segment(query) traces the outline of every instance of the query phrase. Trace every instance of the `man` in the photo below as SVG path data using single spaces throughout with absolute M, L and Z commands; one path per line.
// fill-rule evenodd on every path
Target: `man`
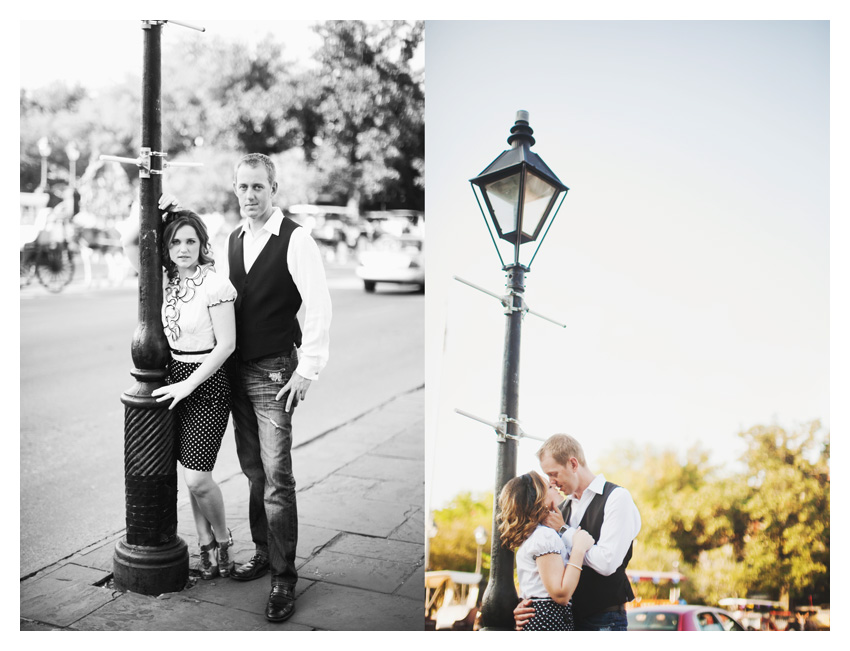
M 606 481 L 603 475 L 594 475 L 587 467 L 582 447 L 575 438 L 562 434 L 557 434 L 547 439 L 537 453 L 541 468 L 552 484 L 569 497 L 559 506 L 560 511 L 552 511 L 543 524 L 558 531 L 569 551 L 572 546 L 572 539 L 578 527 L 587 532 L 596 540 L 596 544 L 586 553 L 579 583 L 572 597 L 572 606 L 576 630 L 627 630 L 625 604 L 633 599 L 634 595 L 625 571 L 632 554 L 632 544 L 640 529 L 641 524 L 640 515 L 629 493 L 626 489 Z M 529 607 L 530 600 L 523 600 L 514 612 L 518 631 L 534 613 L 534 609 Z
M 231 233 L 228 244 L 229 278 L 238 292 L 235 305 L 237 336 L 232 407 L 238 459 L 250 485 L 249 520 L 256 553 L 248 562 L 235 569 L 231 577 L 243 581 L 257 579 L 271 570 L 271 590 L 266 611 L 267 620 L 280 623 L 293 615 L 297 577 L 295 565 L 298 520 L 291 457 L 292 434 L 291 417 L 295 406 L 304 399 L 310 386 L 328 361 L 331 304 L 318 246 L 306 231 L 271 204 L 277 191 L 276 170 L 272 160 L 263 154 L 248 154 L 237 162 L 233 187 L 245 222 Z M 303 302 L 305 307 L 303 335 L 296 316 Z

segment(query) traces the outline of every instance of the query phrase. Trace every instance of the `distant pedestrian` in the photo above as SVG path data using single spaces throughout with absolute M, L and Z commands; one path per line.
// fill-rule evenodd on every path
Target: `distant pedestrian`
M 572 550 L 569 556 L 564 544 L 557 532 L 543 524 L 549 514 L 562 500 L 561 495 L 534 471 L 509 480 L 499 495 L 500 521 L 499 530 L 502 544 L 516 552 L 517 575 L 522 599 L 530 599 L 534 614 L 524 625 L 522 631 L 553 630 L 575 630 L 570 600 L 579 582 L 585 553 L 595 542 L 587 532 L 579 530 L 573 535 Z
M 819 627 L 813 616 L 812 611 L 805 611 L 804 615 L 803 630 L 808 631 L 819 630 Z
M 801 612 L 795 612 L 793 616 L 789 621 L 785 629 L 787 631 L 800 631 L 805 630 L 805 626 L 806 620 L 804 614 Z
M 167 385 L 151 392 L 158 402 L 171 401 L 169 408 L 176 410 L 178 457 L 189 492 L 191 505 L 199 540 L 202 579 L 208 580 L 218 576 L 229 577 L 233 564 L 229 554 L 232 538 L 227 527 L 222 493 L 212 474 L 230 413 L 230 384 L 223 365 L 235 348 L 234 304 L 236 292 L 229 280 L 216 274 L 210 252 L 206 228 L 198 215 L 189 210 L 179 210 L 176 199 L 164 194 L 159 200 L 159 208 L 165 211 L 163 232 L 164 298 L 162 309 L 163 327 L 171 352 Z M 124 250 L 132 266 L 139 268 L 139 221 L 130 220 L 121 239 Z

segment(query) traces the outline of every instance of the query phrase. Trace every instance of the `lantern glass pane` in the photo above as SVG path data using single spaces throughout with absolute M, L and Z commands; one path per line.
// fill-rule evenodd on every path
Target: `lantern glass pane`
M 532 173 L 525 171 L 525 186 L 522 230 L 525 236 L 533 238 L 538 226 L 547 216 L 546 211 L 550 204 L 556 188 Z
M 517 229 L 517 217 L 520 174 L 515 175 L 483 185 L 490 202 L 498 227 L 502 234 L 514 233 Z

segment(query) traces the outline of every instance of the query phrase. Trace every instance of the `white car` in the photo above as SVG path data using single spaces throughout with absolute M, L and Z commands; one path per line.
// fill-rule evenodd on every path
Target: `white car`
M 419 235 L 409 234 L 398 236 L 384 234 L 369 245 L 367 249 L 359 254 L 359 265 L 356 270 L 356 275 L 363 280 L 365 292 L 374 292 L 377 283 L 407 284 L 417 285 L 420 291 L 424 291 L 425 279 L 424 254 L 424 238 Z

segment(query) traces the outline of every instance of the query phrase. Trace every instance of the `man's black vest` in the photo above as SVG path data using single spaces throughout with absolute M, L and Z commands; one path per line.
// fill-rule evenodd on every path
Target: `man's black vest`
M 632 543 L 629 548 L 621 565 L 609 576 L 602 575 L 584 564 L 578 585 L 571 600 L 574 613 L 578 616 L 589 616 L 603 611 L 611 607 L 626 603 L 635 598 L 632 588 L 625 571 L 632 554 Z M 604 517 L 605 505 L 612 491 L 619 486 L 607 481 L 601 495 L 594 495 L 578 525 L 598 542 Z M 562 512 L 565 522 L 569 523 L 572 501 L 567 499 L 562 508 Z
M 300 226 L 288 218 L 283 218 L 278 236 L 272 235 L 251 267 L 250 273 L 245 272 L 241 226 L 231 233 L 228 246 L 229 274 L 230 280 L 237 292 L 235 304 L 236 328 L 236 345 L 239 358 L 244 361 L 275 354 L 289 354 L 294 346 L 301 346 L 301 330 L 296 316 L 302 303 L 302 299 L 288 269 L 287 254 L 292 232 Z

